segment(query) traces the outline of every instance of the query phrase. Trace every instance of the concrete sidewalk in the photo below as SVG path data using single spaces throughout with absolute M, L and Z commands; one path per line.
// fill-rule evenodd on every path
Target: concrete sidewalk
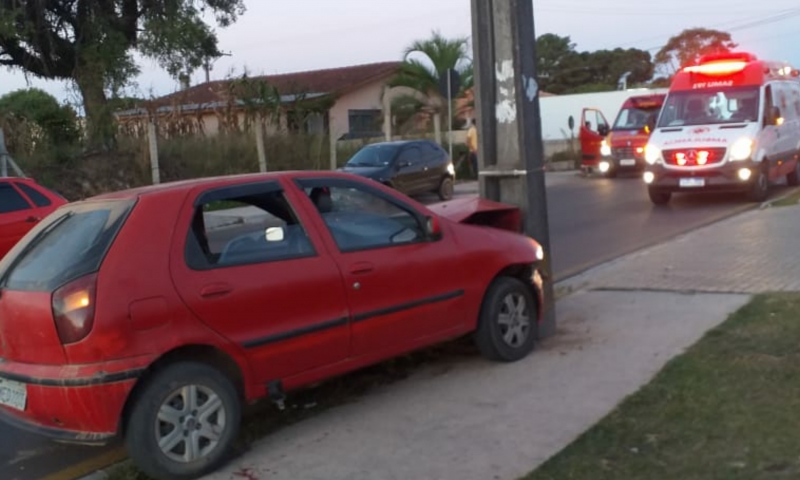
M 206 480 L 233 480 L 248 471 L 253 479 L 427 479 L 515 479 L 537 467 L 602 418 L 622 400 L 649 381 L 669 361 L 751 299 L 750 294 L 769 290 L 800 291 L 800 261 L 794 241 L 800 234 L 800 206 L 748 212 L 592 270 L 557 287 L 574 292 L 558 302 L 559 332 L 526 360 L 510 365 L 493 364 L 478 358 L 437 362 L 419 370 L 413 377 L 367 394 L 357 403 L 338 407 L 271 435 L 253 446 L 253 450 Z

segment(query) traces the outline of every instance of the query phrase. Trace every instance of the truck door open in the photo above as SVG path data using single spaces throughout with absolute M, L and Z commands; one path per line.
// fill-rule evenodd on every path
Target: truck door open
M 609 133 L 609 125 L 606 119 L 600 110 L 592 108 L 585 108 L 582 112 L 580 127 L 579 139 L 581 144 L 582 160 L 582 168 L 596 168 L 601 156 L 600 151 L 602 142 Z

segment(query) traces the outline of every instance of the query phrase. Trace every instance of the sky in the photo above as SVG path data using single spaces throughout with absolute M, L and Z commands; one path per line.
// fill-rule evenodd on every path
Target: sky
M 230 73 L 270 74 L 338 67 L 373 62 L 401 60 L 403 49 L 416 40 L 428 38 L 434 29 L 448 37 L 471 36 L 470 0 L 245 0 L 247 11 L 232 27 L 218 30 L 221 50 L 232 54 L 217 60 L 211 75 L 212 80 L 226 78 Z M 800 68 L 800 6 L 796 0 L 672 0 L 664 2 L 643 2 L 639 0 L 533 0 L 536 35 L 551 33 L 570 36 L 580 50 L 589 50 L 636 47 L 649 50 L 654 54 L 669 38 L 686 28 L 703 27 L 729 31 L 742 50 L 750 51 L 762 58 L 788 61 Z M 65 82 L 42 81 L 14 71 L 0 69 L 0 95 L 28 86 L 42 88 L 63 101 L 77 102 L 79 98 L 74 88 Z M 178 83 L 152 61 L 140 58 L 141 73 L 127 93 L 145 97 L 165 95 L 178 89 Z M 205 73 L 201 69 L 192 75 L 192 85 L 204 81 Z

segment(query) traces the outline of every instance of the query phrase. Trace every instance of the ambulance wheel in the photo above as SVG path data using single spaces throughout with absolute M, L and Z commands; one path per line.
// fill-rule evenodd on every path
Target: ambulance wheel
M 787 175 L 787 184 L 790 186 L 796 186 L 800 185 L 800 160 L 795 160 L 795 167 L 793 171 Z
M 760 169 L 757 174 L 748 192 L 748 198 L 751 202 L 762 203 L 767 199 L 769 191 L 769 181 L 766 173 L 764 169 Z
M 661 191 L 654 189 L 648 189 L 648 192 L 651 202 L 656 205 L 664 205 L 668 204 L 671 199 L 672 192 L 666 191 Z

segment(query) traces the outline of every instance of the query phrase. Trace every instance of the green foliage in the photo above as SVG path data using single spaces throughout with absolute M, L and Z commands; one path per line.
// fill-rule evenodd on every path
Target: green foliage
M 731 40 L 733 39 L 729 33 L 717 30 L 701 28 L 686 29 L 681 33 L 672 37 L 662 49 L 655 55 L 655 62 L 671 74 L 683 67 L 697 62 L 700 57 L 707 54 L 727 53 L 739 46 Z
M 562 37 L 554 34 L 544 34 L 537 39 L 537 68 L 540 78 L 540 86 L 543 91 L 559 94 L 615 90 L 622 75 L 629 72 L 628 83 L 646 82 L 653 76 L 654 68 L 650 54 L 644 50 L 630 49 L 599 50 L 594 52 L 578 52 L 569 36 Z
M 204 14 L 213 13 L 218 26 L 229 26 L 244 12 L 244 0 L 64 0 L 36 1 L 32 0 L 1 0 L 0 5 L 0 65 L 19 69 L 40 78 L 75 81 L 81 92 L 89 128 L 90 145 L 107 145 L 113 130 L 109 128 L 112 118 L 107 99 L 107 90 L 115 94 L 139 71 L 132 54 L 136 51 L 155 60 L 172 74 L 197 69 L 207 57 L 219 56 L 216 33 L 203 20 Z
M 437 32 L 433 32 L 432 37 L 427 40 L 415 42 L 404 51 L 404 61 L 400 66 L 397 74 L 389 83 L 389 87 L 404 87 L 412 90 L 417 93 L 412 96 L 407 95 L 399 97 L 398 106 L 407 109 L 402 113 L 405 117 L 409 112 L 408 108 L 413 108 L 418 112 L 423 109 L 436 113 L 446 110 L 447 102 L 439 92 L 439 82 L 446 74 L 449 69 L 454 69 L 460 74 L 462 87 L 460 94 L 474 86 L 474 77 L 472 63 L 468 55 L 466 38 L 447 39 Z
M 76 142 L 80 138 L 76 122 L 76 114 L 70 107 L 60 105 L 54 97 L 42 90 L 33 88 L 25 90 L 18 90 L 0 97 L 0 116 L 5 116 L 20 119 L 31 122 L 39 127 L 46 137 L 46 141 L 52 144 L 57 145 Z

